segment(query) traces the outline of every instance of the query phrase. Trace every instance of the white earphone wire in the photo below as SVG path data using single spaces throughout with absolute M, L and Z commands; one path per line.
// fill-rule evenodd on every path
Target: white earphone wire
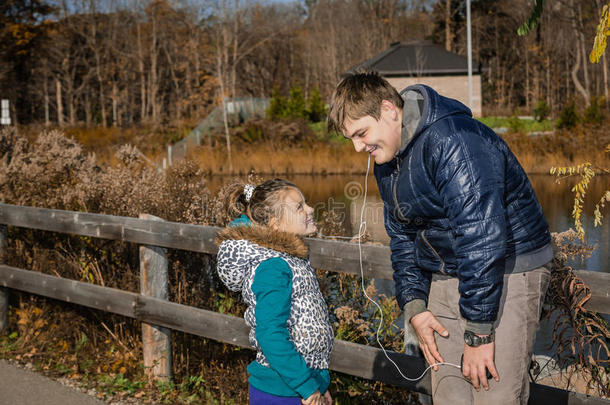
M 371 156 L 369 154 L 365 178 L 363 202 L 361 210 L 359 231 L 358 238 L 358 242 L 361 282 L 361 288 L 366 298 L 376 306 L 380 314 L 380 319 L 376 334 L 376 340 L 387 359 L 393 364 L 400 375 L 405 379 L 409 381 L 418 381 L 433 367 L 441 365 L 447 365 L 462 369 L 459 365 L 447 362 L 443 362 L 432 364 L 426 368 L 420 376 L 416 378 L 410 378 L 404 375 L 399 367 L 388 355 L 386 350 L 380 341 L 379 336 L 380 331 L 383 324 L 384 316 L 381 306 L 367 294 L 364 284 L 364 277 L 361 240 L 365 233 L 366 229 L 366 223 L 364 220 L 364 215 L 366 203 L 366 199 L 368 190 L 368 178 L 370 170 L 370 164 Z

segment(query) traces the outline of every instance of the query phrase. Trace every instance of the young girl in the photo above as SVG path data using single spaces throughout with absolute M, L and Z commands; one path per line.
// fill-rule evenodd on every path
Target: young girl
M 308 259 L 308 249 L 301 237 L 317 231 L 312 217 L 313 209 L 305 203 L 302 193 L 294 184 L 282 179 L 273 179 L 258 185 L 235 185 L 229 196 L 229 213 L 232 218 L 240 216 L 219 233 L 216 241 L 219 245 L 217 270 L 220 277 L 231 291 L 240 291 L 247 306 L 244 317 L 250 329 L 249 341 L 257 351 L 256 359 L 248 367 L 250 401 L 251 405 L 296 404 L 333 405 L 328 388 L 330 380 L 328 372 L 333 336 L 326 305 L 319 288 L 315 272 Z

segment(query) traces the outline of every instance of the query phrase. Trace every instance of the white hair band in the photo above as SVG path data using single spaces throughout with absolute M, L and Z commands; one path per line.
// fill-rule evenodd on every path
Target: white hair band
M 254 185 L 250 184 L 246 184 L 244 187 L 244 191 L 246 202 L 249 202 L 253 194 L 255 187 Z

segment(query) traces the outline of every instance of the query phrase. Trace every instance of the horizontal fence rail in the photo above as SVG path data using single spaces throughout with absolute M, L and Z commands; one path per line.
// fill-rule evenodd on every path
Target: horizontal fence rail
M 31 207 L 18 206 L 0 203 L 0 223 L 20 227 L 128 242 L 210 254 L 217 254 L 217 249 L 213 239 L 222 228 L 134 218 Z M 304 238 L 310 249 L 310 260 L 313 267 L 331 271 L 352 274 L 360 274 L 360 265 L 358 245 L 354 243 L 311 238 Z M 362 244 L 363 271 L 366 277 L 384 279 L 392 279 L 393 272 L 390 259 L 390 248 L 385 246 Z M 592 296 L 585 308 L 602 313 L 610 313 L 610 274 L 606 273 L 586 271 L 575 271 L 591 288 Z
M 251 349 L 248 339 L 249 329 L 242 318 L 174 303 L 134 293 L 72 280 L 7 266 L 0 264 L 0 286 L 18 290 L 123 316 L 245 348 Z M 331 370 L 367 379 L 380 381 L 429 395 L 431 391 L 431 385 L 429 373 L 416 383 L 402 379 L 380 349 L 335 339 L 331 359 Z M 610 401 L 542 385 L 531 383 L 529 404 L 578 405 L 609 405 Z M 414 377 L 422 374 L 426 367 L 423 358 L 388 351 L 388 355 L 400 368 L 404 374 Z
M 249 328 L 242 318 L 170 302 L 134 293 L 16 268 L 0 264 L 0 286 L 31 293 L 120 315 L 151 324 L 157 325 L 246 348 L 251 348 L 248 338 Z M 332 370 L 364 378 L 388 382 L 419 392 L 430 393 L 430 382 L 427 377 L 416 384 L 401 379 L 389 363 L 380 349 L 335 339 L 331 362 Z M 392 359 L 409 375 L 420 375 L 426 368 L 423 359 L 389 351 Z
M 0 290 L 13 289 L 132 318 L 142 322 L 184 332 L 250 349 L 248 338 L 249 329 L 242 318 L 179 304 L 139 294 L 16 268 L 0 264 Z M 0 224 L 128 242 L 146 245 L 213 254 L 218 252 L 213 240 L 221 228 L 176 223 L 172 222 L 9 205 L 0 203 Z M 416 383 L 402 379 L 381 349 L 335 339 L 331 360 L 331 369 L 342 373 L 395 385 L 429 395 L 431 387 L 429 374 Z M 359 274 L 359 253 L 357 244 L 309 238 L 305 240 L 310 248 L 310 259 L 314 267 L 337 272 Z M 610 401 L 542 385 L 532 383 L 529 404 L 609 405 Z M 392 279 L 389 247 L 364 244 L 362 250 L 364 271 L 366 277 Z M 576 272 L 592 288 L 592 296 L 586 308 L 608 314 L 610 300 L 608 289 L 610 274 L 585 271 Z M 426 367 L 424 359 L 390 351 L 387 353 L 407 376 L 419 376 Z

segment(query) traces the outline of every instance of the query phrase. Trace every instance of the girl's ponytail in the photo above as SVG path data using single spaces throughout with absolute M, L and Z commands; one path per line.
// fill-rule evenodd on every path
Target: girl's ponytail
M 235 182 L 227 187 L 226 192 L 228 202 L 227 207 L 227 214 L 229 218 L 236 218 L 243 214 L 247 213 L 248 203 L 246 200 L 246 196 L 244 192 L 244 188 L 246 184 L 242 182 Z

